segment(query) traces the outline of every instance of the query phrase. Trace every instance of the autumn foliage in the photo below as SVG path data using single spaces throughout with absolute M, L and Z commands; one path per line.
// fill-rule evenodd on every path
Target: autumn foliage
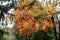
M 17 11 L 15 12 L 16 15 L 15 15 L 15 20 L 19 22 L 16 24 L 16 28 L 20 29 L 18 31 L 20 36 L 30 36 L 33 32 L 38 32 L 39 31 L 39 22 L 35 20 L 35 18 L 30 15 L 29 15 L 29 12 L 26 9 L 28 9 L 28 6 L 25 7 L 25 9 L 21 11 L 23 11 L 23 14 L 18 13 L 19 11 L 18 12 Z M 20 8 L 22 8 L 22 5 L 20 5 Z M 17 13 L 16 13 L 17 12 Z
M 40 22 L 39 21 L 35 19 L 36 18 L 30 15 L 30 11 L 34 12 L 28 8 L 31 6 L 24 6 L 21 4 L 19 4 L 19 9 L 22 9 L 20 10 L 17 9 L 13 11 L 15 16 L 14 15 L 15 21 L 17 21 L 16 27 L 18 30 L 19 35 L 22 36 L 29 36 L 36 32 L 40 31 Z M 51 27 L 53 29 L 55 25 L 55 24 L 47 20 L 50 20 L 54 14 L 55 13 L 50 13 L 50 15 L 49 13 L 43 21 L 43 24 L 42 29 L 44 32 L 48 32 L 48 28 Z M 49 7 L 48 9 L 50 9 Z M 20 11 L 21 11 L 21 12 L 20 13 Z

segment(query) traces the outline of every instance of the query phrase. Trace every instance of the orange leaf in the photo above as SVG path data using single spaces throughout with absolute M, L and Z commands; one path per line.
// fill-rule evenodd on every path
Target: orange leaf
M 42 28 L 42 29 L 44 32 L 48 32 L 48 28 L 45 24 Z
M 19 11 L 17 9 L 13 11 L 14 16 L 15 15 L 19 13 Z
M 26 6 L 25 9 L 28 9 L 29 7 L 30 6 Z
M 22 36 L 23 34 L 23 29 L 20 29 L 19 31 L 19 35 Z
M 40 31 L 39 30 L 39 28 L 35 27 L 32 29 L 36 32 Z
M 34 31 L 37 32 L 39 31 L 39 24 L 37 23 L 36 22 L 33 28 Z
M 23 5 L 21 4 L 19 6 L 22 10 Z
M 46 17 L 49 19 L 53 18 L 52 17 L 52 15 L 50 14 Z
M 24 28 L 28 29 L 29 25 L 26 21 L 23 25 L 24 27 Z
M 23 29 L 23 24 L 21 22 L 17 24 L 16 27 L 21 29 L 22 27 Z
M 15 16 L 15 20 L 19 20 L 20 16 L 20 14 L 16 15 Z
M 50 27 L 53 28 L 54 28 L 55 25 L 52 23 L 50 23 Z

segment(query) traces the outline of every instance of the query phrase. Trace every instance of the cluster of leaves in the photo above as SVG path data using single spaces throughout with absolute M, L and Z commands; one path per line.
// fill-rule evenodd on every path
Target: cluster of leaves
M 14 12 L 15 18 L 16 21 L 18 21 L 18 23 L 16 24 L 16 28 L 18 28 L 18 32 L 20 36 L 29 36 L 35 32 L 38 32 L 39 29 L 39 22 L 38 21 L 36 21 L 34 17 L 33 17 L 29 14 L 29 12 L 28 12 L 28 6 L 25 7 L 24 10 L 21 10 L 21 12 L 19 10 L 16 9 L 16 10 L 13 11 Z M 23 6 L 21 4 L 19 6 L 22 9 Z M 21 14 L 21 12 L 24 12 Z M 20 12 L 20 13 L 19 12 Z
M 24 3 L 24 4 L 19 4 L 19 10 L 18 9 L 14 10 L 14 14 L 15 16 L 14 17 L 15 17 L 15 19 L 17 21 L 16 27 L 18 29 L 18 33 L 20 36 L 23 36 L 23 37 L 29 37 L 29 36 L 33 35 L 35 38 L 36 36 L 38 36 L 38 38 L 33 40 L 37 40 L 38 39 L 38 40 L 45 40 L 45 38 L 46 38 L 46 40 L 49 40 L 48 38 L 46 38 L 47 37 L 49 36 L 47 35 L 50 31 L 49 30 L 51 28 L 51 29 L 54 29 L 55 24 L 54 24 L 51 19 L 55 13 L 56 11 L 56 7 L 54 6 L 53 7 L 48 6 L 47 8 L 43 8 L 43 6 L 41 5 L 41 3 L 38 2 L 34 2 L 34 4 L 31 6 L 28 4 L 28 5 Z M 34 36 L 34 33 L 37 33 L 37 34 L 35 34 L 36 36 Z M 42 37 L 39 39 L 39 37 Z M 25 2 L 25 1 L 22 1 Z M 36 35 L 39 34 L 39 35 Z M 41 35 L 43 35 L 41 36 Z M 42 31 L 41 30 L 42 30 Z M 53 33 L 53 32 L 52 32 Z M 43 33 L 43 34 L 42 34 Z M 40 36 L 39 35 L 40 35 Z M 46 35 L 47 35 L 47 36 Z M 46 36 L 46 37 L 45 37 Z M 49 38 L 50 38 L 50 37 Z M 33 39 L 33 38 L 32 39 Z

